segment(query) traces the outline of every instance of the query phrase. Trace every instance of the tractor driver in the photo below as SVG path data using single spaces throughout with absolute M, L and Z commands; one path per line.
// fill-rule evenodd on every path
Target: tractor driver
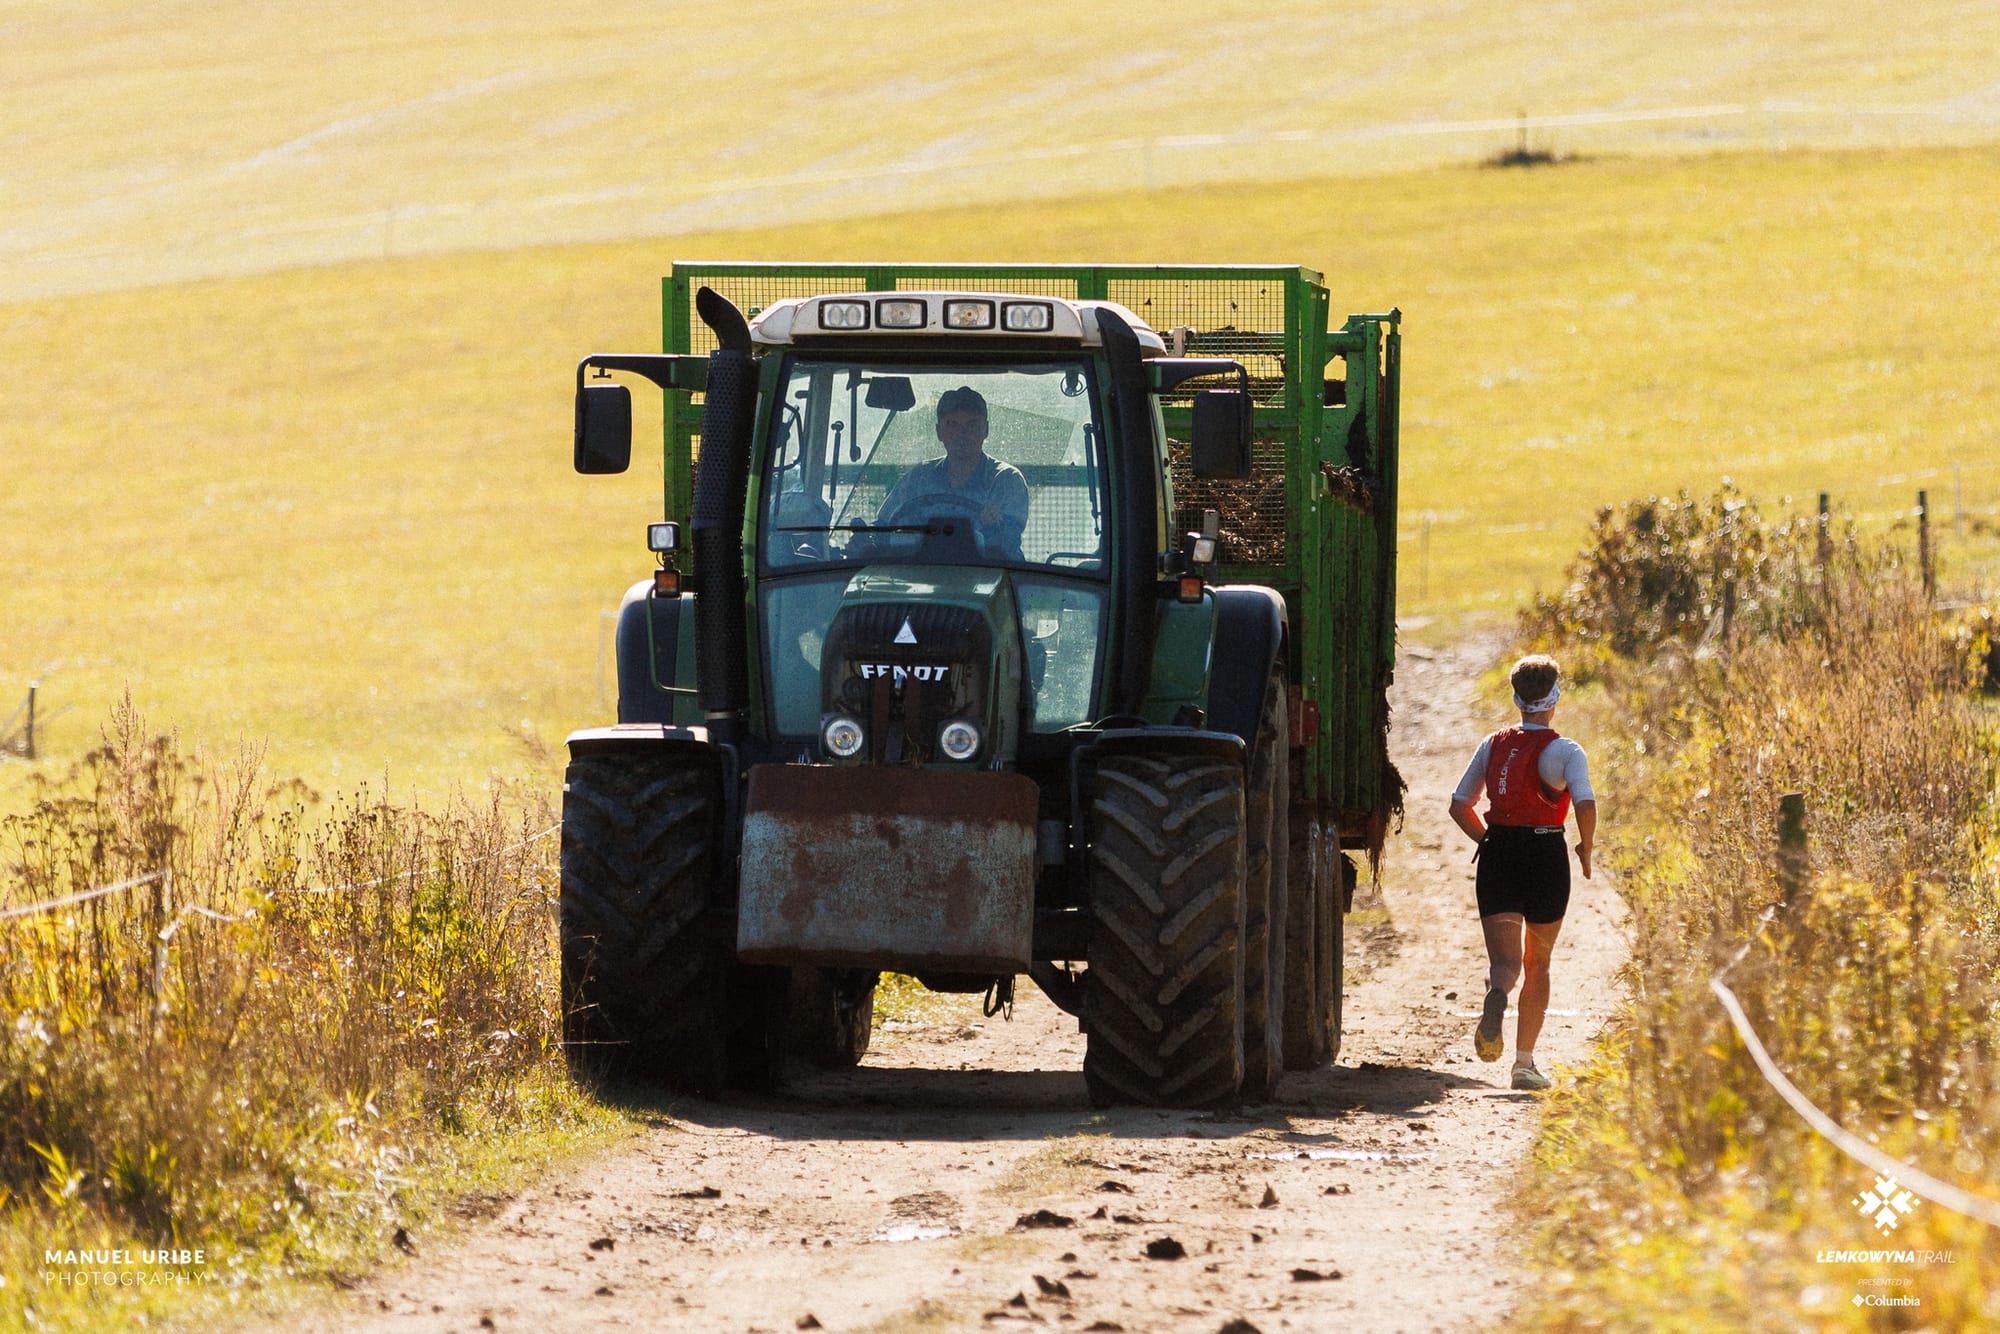
M 877 520 L 880 524 L 908 524 L 955 515 L 972 516 L 982 549 L 1006 559 L 1024 560 L 1021 542 L 1029 511 L 1029 489 L 1019 468 L 985 454 L 984 445 L 989 431 L 986 399 L 968 385 L 947 390 L 938 401 L 935 430 L 946 456 L 917 463 L 900 479 L 883 504 Z

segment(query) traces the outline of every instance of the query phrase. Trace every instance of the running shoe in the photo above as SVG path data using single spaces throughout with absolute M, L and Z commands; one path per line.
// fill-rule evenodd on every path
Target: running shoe
M 1545 1075 L 1533 1066 L 1515 1066 L 1512 1071 L 1511 1087 L 1515 1090 L 1542 1091 L 1552 1088 L 1552 1081 Z
M 1498 1060 L 1504 1048 L 1502 1025 L 1507 1006 L 1507 993 L 1497 988 L 1489 990 L 1485 998 L 1482 1014 L 1474 1034 L 1475 1052 L 1481 1061 L 1490 1062 Z

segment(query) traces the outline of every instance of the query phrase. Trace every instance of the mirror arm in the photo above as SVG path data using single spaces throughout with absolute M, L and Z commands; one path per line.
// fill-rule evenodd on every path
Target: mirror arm
M 584 388 L 587 370 L 594 368 L 603 371 L 624 371 L 642 376 L 664 390 L 700 391 L 706 389 L 708 374 L 708 358 L 674 354 L 641 354 L 593 353 L 584 358 L 578 363 L 576 388 L 579 392 Z
M 1192 379 L 1235 372 L 1239 378 L 1239 383 L 1247 390 L 1247 372 L 1238 360 L 1227 358 L 1201 358 L 1168 357 L 1150 359 L 1145 363 L 1149 388 L 1153 393 L 1166 393 Z

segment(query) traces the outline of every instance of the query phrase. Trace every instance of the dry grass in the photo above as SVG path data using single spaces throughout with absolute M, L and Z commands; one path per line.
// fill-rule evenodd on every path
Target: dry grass
M 105 1327 L 173 1297 L 145 1286 L 76 1289 L 41 1279 L 44 1250 L 201 1248 L 202 1265 L 105 1264 L 81 1268 L 145 1273 L 178 1267 L 204 1292 L 252 1297 L 283 1277 L 368 1265 L 397 1226 L 415 1226 L 479 1164 L 511 1153 L 524 1132 L 546 1132 L 551 1144 L 610 1121 L 569 1088 L 560 1059 L 554 932 L 555 856 L 547 801 L 493 798 L 432 814 L 363 795 L 309 821 L 295 784 L 268 784 L 254 755 L 215 765 L 148 728 L 128 705 L 115 714 L 101 745 L 0 829 L 0 909 L 20 909 L 159 871 L 166 877 L 114 895 L 0 921 L 0 1245 L 9 1284 L 0 1291 L 0 1325 Z
M 1994 706 L 1973 695 L 1967 644 L 1942 626 L 1901 553 L 1863 543 L 1841 546 L 1825 571 L 1792 565 L 1802 584 L 1776 580 L 1767 595 L 1802 615 L 1760 622 L 1749 616 L 1701 647 L 1668 633 L 1639 656 L 1599 659 L 1607 734 L 1623 737 L 1613 760 L 1618 871 L 1634 914 L 1633 1001 L 1593 1065 L 1552 1103 L 1539 1176 L 1523 1209 L 1541 1215 L 1552 1281 L 1532 1315 L 1538 1324 L 1585 1328 L 1636 1323 L 1666 1309 L 1695 1326 L 1785 1328 L 1845 1322 L 1872 1328 L 1896 1309 L 1932 1329 L 2000 1320 L 1989 1295 L 2000 1280 L 2000 1243 L 1977 1225 L 1925 1204 L 1886 1240 L 1850 1205 L 1875 1175 L 1832 1151 L 1766 1086 L 1706 985 L 1746 941 L 1755 941 L 1729 979 L 1777 1063 L 1817 1106 L 1894 1155 L 1982 1194 L 2000 1157 L 2000 1041 L 1991 993 L 2000 969 L 2000 857 L 1996 857 Z M 1803 791 L 1810 814 L 1812 877 L 1802 898 L 1759 931 L 1760 914 L 1781 897 L 1775 855 L 1778 797 Z M 1620 627 L 1590 614 L 1585 592 L 1619 526 L 1607 523 L 1583 562 L 1562 652 L 1586 653 Z M 1949 1264 L 1827 1265 L 1822 1251 L 1885 1248 L 1955 1252 Z M 1850 1304 L 1864 1278 L 1896 1285 L 1867 1291 L 1920 1297 L 1921 1308 L 1860 1308 Z M 1788 539 L 1765 528 L 1757 536 L 1780 549 Z M 1687 536 L 1699 544 L 1715 535 L 1697 523 Z

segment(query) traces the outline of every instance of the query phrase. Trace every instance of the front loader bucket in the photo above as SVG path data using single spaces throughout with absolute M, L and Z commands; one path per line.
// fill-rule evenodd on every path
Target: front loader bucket
M 743 825 L 737 954 L 748 963 L 863 967 L 908 972 L 1024 972 L 1030 966 L 1036 869 L 1037 785 L 1016 773 L 869 766 L 763 765 L 750 769 Z

